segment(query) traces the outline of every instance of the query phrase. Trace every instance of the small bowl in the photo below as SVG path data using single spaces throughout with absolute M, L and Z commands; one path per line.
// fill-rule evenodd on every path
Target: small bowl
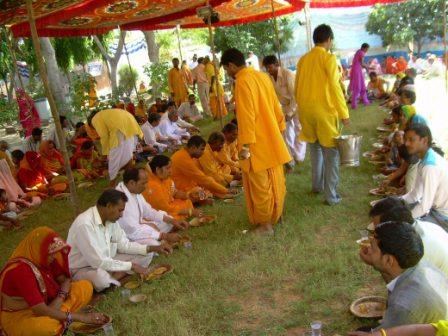
M 129 289 L 131 290 L 136 289 L 139 287 L 140 287 L 140 283 L 138 281 L 132 280 L 130 281 L 129 281 L 123 285 L 124 288 Z
M 147 295 L 143 294 L 137 294 L 129 297 L 129 301 L 136 304 L 139 303 L 143 302 L 147 300 Z
M 354 315 L 361 318 L 370 318 L 375 319 L 382 318 L 386 310 L 387 301 L 385 298 L 378 296 L 367 296 L 358 299 L 353 302 L 350 307 L 350 312 Z
M 235 200 L 232 198 L 228 198 L 230 199 L 224 199 L 223 202 L 225 203 L 232 204 L 230 203 L 235 203 Z

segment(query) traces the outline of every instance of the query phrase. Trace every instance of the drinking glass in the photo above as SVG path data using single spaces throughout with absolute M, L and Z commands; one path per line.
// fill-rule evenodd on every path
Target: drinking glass
M 122 288 L 120 294 L 121 292 L 121 297 L 123 302 L 127 302 L 129 298 L 131 293 L 130 289 L 124 288 Z
M 311 326 L 311 330 L 312 336 L 321 336 L 322 324 L 322 322 L 318 321 L 314 321 L 309 325 Z
M 112 325 L 113 324 L 109 323 L 103 326 L 104 335 L 105 334 L 107 336 L 115 336 L 114 330 Z

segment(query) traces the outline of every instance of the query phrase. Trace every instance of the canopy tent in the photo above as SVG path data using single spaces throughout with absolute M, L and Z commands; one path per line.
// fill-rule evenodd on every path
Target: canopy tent
M 305 2 L 309 2 L 311 8 L 325 8 L 348 7 L 371 6 L 377 4 L 384 4 L 402 2 L 406 0 L 310 0 Z
M 282 0 L 232 0 L 221 4 L 213 8 L 219 15 L 219 22 L 211 24 L 214 26 L 228 26 L 270 19 L 273 17 L 273 11 L 275 12 L 275 16 L 286 15 L 300 10 L 304 7 L 305 3 L 299 0 L 292 0 L 288 1 Z M 191 28 L 201 28 L 208 27 L 208 24 L 196 15 L 189 16 L 174 20 L 168 21 L 155 25 L 153 20 L 135 22 L 124 25 L 121 27 L 126 30 L 149 30 L 170 29 L 179 26 L 186 29 Z

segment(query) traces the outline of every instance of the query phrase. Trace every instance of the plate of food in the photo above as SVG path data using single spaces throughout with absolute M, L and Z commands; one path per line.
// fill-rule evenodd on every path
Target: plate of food
M 189 222 L 190 226 L 195 227 L 199 227 L 207 223 L 211 223 L 215 221 L 216 221 L 217 217 L 216 215 L 205 215 L 203 216 L 194 218 Z
M 361 155 L 365 158 L 371 158 L 374 154 L 373 152 L 369 151 L 365 152 Z
M 360 239 L 359 239 L 355 242 L 361 247 L 369 247 L 371 246 L 370 239 L 368 238 L 362 238 Z
M 133 280 L 126 282 L 123 286 L 124 288 L 129 289 L 131 290 L 136 289 L 139 287 L 140 287 L 140 282 L 135 280 Z
M 79 189 L 83 189 L 88 188 L 94 185 L 92 182 L 82 182 L 77 185 L 77 186 Z
M 151 270 L 143 279 L 145 281 L 149 281 L 161 278 L 163 276 L 173 271 L 173 267 L 171 265 L 167 264 L 161 264 L 154 266 Z
M 70 197 L 70 193 L 60 193 L 53 196 L 54 201 L 55 200 L 68 200 Z
M 377 166 L 385 165 L 386 162 L 384 161 L 379 161 L 369 160 L 369 164 L 370 163 Z
M 369 203 L 371 207 L 373 207 L 380 201 L 381 201 L 381 199 L 379 200 L 374 200 Z
M 370 190 L 369 189 L 369 194 L 377 196 L 384 196 L 386 195 L 386 191 L 384 189 L 380 188 L 375 188 Z
M 381 149 L 383 146 L 383 144 L 378 142 L 376 142 L 372 144 L 372 147 L 379 149 Z
M 375 129 L 377 129 L 377 131 L 384 132 L 390 132 L 394 131 L 389 127 L 383 126 L 379 126 Z
M 377 319 L 383 317 L 386 310 L 387 301 L 384 297 L 376 296 L 367 296 L 358 299 L 353 302 L 350 306 L 350 312 L 354 315 L 361 318 L 372 318 Z
M 88 324 L 81 322 L 74 322 L 69 326 L 68 330 L 75 334 L 84 334 L 86 335 L 93 334 L 98 331 L 102 329 L 104 325 L 109 324 L 112 322 L 112 318 L 108 316 L 106 316 L 107 318 L 107 322 L 103 324 L 99 325 L 95 324 Z
M 235 199 L 231 198 L 227 198 L 229 199 L 224 199 L 223 202 L 228 204 L 235 203 Z
M 129 297 L 129 301 L 136 304 L 139 303 L 146 301 L 147 297 L 147 295 L 143 294 L 137 294 Z

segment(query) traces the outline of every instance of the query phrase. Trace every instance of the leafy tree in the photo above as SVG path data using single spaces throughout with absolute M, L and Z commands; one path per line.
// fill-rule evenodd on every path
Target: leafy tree
M 127 65 L 122 65 L 118 71 L 119 79 L 119 84 L 118 89 L 119 93 L 124 94 L 128 95 L 126 96 L 130 96 L 136 85 L 139 76 L 137 70 Z
M 144 73 L 148 76 L 150 80 L 152 93 L 154 97 L 159 97 L 163 94 L 169 94 L 167 74 L 170 68 L 169 64 L 165 62 L 160 63 L 155 63 L 149 64 L 144 66 Z
M 220 27 L 215 29 L 215 44 L 218 51 L 222 52 L 229 48 L 236 48 L 246 54 L 250 51 L 254 52 L 257 56 L 262 57 L 267 55 L 276 53 L 275 39 L 276 39 L 273 21 L 274 20 L 270 19 L 266 21 L 257 22 L 241 25 L 237 25 L 229 27 Z M 294 35 L 290 24 L 291 18 L 290 16 L 284 16 L 277 19 L 280 43 L 280 51 L 284 52 L 288 50 L 288 45 Z
M 418 55 L 420 53 L 425 40 L 432 40 L 443 35 L 442 13 L 443 13 L 443 0 L 409 0 L 401 3 L 386 5 L 376 5 L 370 14 L 366 27 L 367 31 L 371 34 L 377 34 L 382 38 L 383 46 L 387 47 L 393 44 L 400 46 L 405 46 L 409 43 L 416 43 Z
M 12 89 L 13 83 L 9 79 L 10 84 L 8 87 L 8 76 L 11 80 L 13 71 L 13 62 L 8 46 L 8 41 L 9 37 L 7 33 L 6 28 L 2 27 L 0 29 L 0 79 L 4 81 L 7 91 L 8 101 L 11 102 L 12 100 Z

